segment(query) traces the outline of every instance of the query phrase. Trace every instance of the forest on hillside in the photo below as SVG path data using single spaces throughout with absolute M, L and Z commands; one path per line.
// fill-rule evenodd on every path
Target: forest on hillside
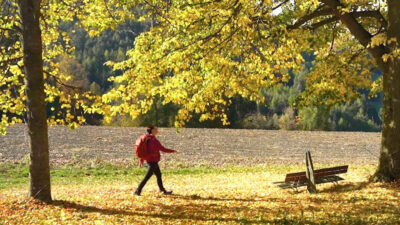
M 195 115 L 185 126 L 190 127 L 221 127 L 255 129 L 316 130 L 357 131 L 380 131 L 382 122 L 382 92 L 374 96 L 369 96 L 369 90 L 360 90 L 360 96 L 352 102 L 338 104 L 331 107 L 320 105 L 295 107 L 299 97 L 305 90 L 307 84 L 306 80 L 307 76 L 313 69 L 314 55 L 303 54 L 305 60 L 303 71 L 296 73 L 290 73 L 291 78 L 288 82 L 259 90 L 266 99 L 265 104 L 260 104 L 241 97 L 235 97 L 230 105 L 228 114 L 230 125 L 224 126 L 219 119 L 200 122 Z M 87 32 L 72 22 L 62 24 L 62 29 L 70 35 L 72 44 L 75 48 L 73 54 L 60 58 L 61 69 L 65 72 L 74 75 L 73 84 L 98 94 L 102 94 L 108 91 L 113 85 L 107 78 L 120 74 L 105 64 L 109 61 L 119 62 L 125 60 L 127 51 L 134 47 L 136 37 L 141 33 L 147 30 L 152 26 L 152 22 L 145 22 L 127 21 L 114 30 L 110 29 L 95 37 L 91 37 Z M 172 104 L 163 105 L 160 98 L 148 113 L 132 120 L 129 115 L 117 116 L 109 123 L 103 122 L 101 115 L 86 115 L 87 124 L 122 126 L 145 126 L 151 124 L 164 127 L 173 127 L 174 119 L 179 108 Z M 380 75 L 380 70 L 375 70 L 371 79 L 376 80 Z M 51 113 L 51 104 L 47 113 Z

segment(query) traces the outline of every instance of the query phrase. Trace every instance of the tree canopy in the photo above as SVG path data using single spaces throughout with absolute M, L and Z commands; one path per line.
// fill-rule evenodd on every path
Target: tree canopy
M 200 121 L 219 117 L 225 124 L 229 123 L 226 109 L 235 95 L 261 102 L 265 100 L 260 93 L 260 88 L 290 81 L 289 73 L 302 70 L 303 53 L 316 54 L 312 72 L 307 77 L 307 88 L 297 102 L 301 105 L 334 105 L 341 102 L 348 102 L 358 97 L 360 89 L 369 89 L 378 85 L 371 82 L 372 68 L 376 66 L 373 58 L 369 56 L 364 46 L 357 41 L 348 30 L 345 24 L 338 22 L 338 18 L 330 7 L 318 1 L 210 1 L 173 1 L 169 2 L 145 1 L 152 13 L 144 15 L 143 19 L 151 19 L 157 21 L 150 31 L 142 34 L 135 40 L 135 48 L 129 51 L 127 60 L 117 63 L 110 63 L 115 70 L 123 70 L 124 74 L 113 79 L 119 85 L 103 97 L 104 102 L 118 102 L 117 106 L 111 108 L 111 115 L 127 112 L 134 117 L 149 110 L 155 96 L 160 96 L 164 104 L 173 103 L 181 106 L 177 116 L 176 126 L 182 126 L 195 114 L 201 114 Z M 383 19 L 387 12 L 387 7 L 378 1 L 347 1 L 337 10 L 354 14 L 356 18 L 367 25 L 369 31 L 375 33 L 372 44 L 380 42 L 385 29 Z
M 228 108 L 237 95 L 257 102 L 266 102 L 261 89 L 290 81 L 290 73 L 303 71 L 304 53 L 315 55 L 311 72 L 306 76 L 307 87 L 295 103 L 300 107 L 310 105 L 333 105 L 358 98 L 360 89 L 380 90 L 381 80 L 371 81 L 372 68 L 376 66 L 364 47 L 348 31 L 346 25 L 338 22 L 338 18 L 327 5 L 318 1 L 219 1 L 136 1 L 128 4 L 120 1 L 42 1 L 42 31 L 44 43 L 46 90 L 49 114 L 49 124 L 68 124 L 73 128 L 85 122 L 84 113 L 104 113 L 106 121 L 119 114 L 129 114 L 133 118 L 150 111 L 157 98 L 164 104 L 172 103 L 179 107 L 174 126 L 182 126 L 197 114 L 201 121 L 219 118 L 225 124 L 229 124 Z M 93 37 L 110 28 L 115 30 L 121 23 L 133 19 L 152 22 L 152 28 L 135 39 L 135 47 L 127 52 L 127 59 L 118 51 L 112 58 L 104 51 L 104 57 L 118 74 L 122 71 L 122 75 L 109 79 L 117 84 L 101 99 L 89 91 L 87 81 L 77 81 L 75 77 L 78 71 L 66 68 L 67 55 L 78 49 L 82 52 L 80 61 L 89 68 L 91 80 L 101 84 L 103 91 L 111 86 L 104 80 L 109 76 L 92 66 L 104 61 L 89 55 L 100 55 L 89 52 L 90 46 L 79 46 L 82 27 Z M 22 52 L 18 35 L 18 16 L 15 2 L 3 1 L 2 50 L 2 99 L 2 132 L 9 123 L 22 122 L 24 111 L 24 97 Z M 387 6 L 379 1 L 369 1 L 359 2 L 343 2 L 342 12 L 350 12 L 366 25 L 371 32 L 376 32 L 372 43 L 378 43 L 383 40 L 386 23 Z M 77 24 L 65 29 L 65 23 Z M 94 77 L 93 73 L 103 73 Z

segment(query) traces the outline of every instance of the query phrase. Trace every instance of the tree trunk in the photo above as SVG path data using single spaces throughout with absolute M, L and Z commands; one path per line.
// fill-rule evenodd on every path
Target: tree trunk
M 42 52 L 42 43 L 40 26 L 39 22 L 40 10 L 40 0 L 19 0 L 18 3 L 20 12 L 22 29 L 22 40 L 25 74 L 25 78 L 27 102 L 27 113 L 30 142 L 30 188 L 29 195 L 36 199 L 44 201 L 51 201 L 50 173 L 49 164 L 48 134 L 44 87 Z
M 384 94 L 383 107 L 383 123 L 381 150 L 379 164 L 375 177 L 381 181 L 392 181 L 400 179 L 400 57 L 395 57 L 397 58 L 388 61 L 382 70 L 383 70 L 383 90 Z M 400 30 L 398 29 L 400 26 L 400 1 L 396 0 L 390 0 L 388 3 L 389 11 L 388 18 L 389 22 L 388 33 L 388 39 L 395 38 L 399 44 L 400 43 Z M 398 44 L 392 44 L 390 47 L 391 52 L 399 48 Z

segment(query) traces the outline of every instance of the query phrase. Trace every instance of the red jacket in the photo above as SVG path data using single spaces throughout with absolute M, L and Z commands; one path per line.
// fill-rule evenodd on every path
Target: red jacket
M 147 145 L 148 156 L 143 160 L 146 160 L 148 162 L 159 162 L 160 160 L 160 151 L 164 152 L 169 153 L 175 152 L 175 150 L 164 148 L 161 144 L 156 138 L 154 135 L 146 135 L 146 138 L 149 138 Z

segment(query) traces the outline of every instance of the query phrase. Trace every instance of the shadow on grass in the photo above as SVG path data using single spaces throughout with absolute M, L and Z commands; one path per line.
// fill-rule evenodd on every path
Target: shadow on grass
M 110 208 L 102 208 L 94 206 L 89 206 L 69 201 L 61 200 L 55 200 L 49 204 L 67 209 L 74 209 L 80 212 L 89 213 L 99 213 L 105 215 L 116 215 L 135 216 L 139 216 L 156 218 L 172 220 L 188 220 L 203 221 L 226 222 L 230 223 L 253 224 L 267 224 L 271 223 L 290 224 L 294 223 L 298 224 L 298 221 L 294 220 L 293 221 L 286 219 L 272 220 L 268 220 L 261 218 L 255 220 L 243 218 L 230 218 L 212 217 L 194 215 L 195 214 L 190 212 L 198 212 L 199 208 L 202 208 L 199 210 L 208 212 L 208 207 L 205 207 L 201 205 L 188 205 L 176 207 L 168 207 L 172 210 L 169 210 L 164 213 L 156 213 L 148 212 L 132 211 Z M 163 207 L 168 208 L 164 204 L 158 204 Z M 181 209 L 178 212 L 177 209 Z
M 199 200 L 210 201 L 208 200 L 215 201 L 230 201 L 247 202 L 255 202 L 266 201 L 262 199 L 253 199 L 235 198 L 226 198 L 208 197 L 202 197 L 198 195 L 188 195 L 172 194 L 174 195 L 169 195 L 165 197 L 180 199 L 193 200 Z M 268 199 L 273 201 L 278 200 L 277 198 L 271 199 L 270 198 Z
M 215 223 L 266 224 L 329 224 L 330 219 L 333 219 L 340 224 L 351 224 L 356 223 L 363 224 L 368 221 L 368 217 L 360 219 L 358 215 L 388 214 L 393 216 L 388 219 L 388 224 L 396 224 L 399 220 L 394 217 L 392 217 L 400 212 L 397 208 L 397 203 L 386 199 L 374 199 L 372 203 L 366 196 L 356 196 L 348 199 L 340 197 L 332 198 L 312 198 L 304 200 L 313 204 L 301 206 L 301 200 L 282 197 L 282 198 L 267 197 L 260 200 L 248 198 L 203 197 L 196 195 L 182 195 L 176 194 L 174 195 L 164 196 L 152 202 L 148 202 L 148 208 L 126 209 L 107 207 L 92 206 L 70 201 L 60 200 L 55 200 L 51 204 L 62 208 L 71 209 L 84 213 L 99 213 L 105 215 L 135 216 L 176 221 L 177 223 L 182 221 L 196 223 L 208 222 Z M 345 212 L 326 212 L 327 217 L 317 218 L 302 215 L 298 213 L 293 213 L 293 207 L 300 207 L 306 212 L 321 212 L 322 208 L 330 204 L 338 205 L 343 203 L 348 207 L 357 205 L 357 207 L 352 207 L 351 213 Z M 360 183 L 349 183 L 321 189 L 320 193 L 335 193 L 357 191 L 368 187 L 368 182 Z M 175 199 L 183 201 L 177 201 L 172 205 L 167 203 L 163 200 L 169 198 Z M 274 204 L 257 204 L 256 214 L 253 203 L 269 202 Z M 230 204 L 229 201 L 236 201 L 236 204 Z M 371 212 L 371 206 L 374 206 L 373 214 Z M 221 204 L 217 203 L 221 200 Z
M 361 190 L 365 188 L 370 184 L 373 182 L 368 181 L 366 182 L 351 183 L 339 184 L 333 184 L 328 186 L 326 185 L 322 187 L 318 185 L 317 186 L 317 194 L 320 193 L 341 193 L 354 191 Z M 299 194 L 307 193 L 307 186 L 300 186 L 302 187 L 292 188 L 284 188 L 289 193 L 294 195 Z
M 366 182 L 352 183 L 340 184 L 336 184 L 328 188 L 325 188 L 317 192 L 320 193 L 340 193 L 356 191 L 361 190 L 367 187 L 367 186 L 372 183 L 368 181 Z
M 53 200 L 50 204 L 56 206 L 68 209 L 74 209 L 81 212 L 85 212 L 89 213 L 93 212 L 100 213 L 106 215 L 121 215 L 119 214 L 126 215 L 141 215 L 136 213 L 124 210 L 116 209 L 101 208 L 94 206 L 90 206 L 84 205 L 70 201 L 60 200 Z
M 393 182 L 387 183 L 381 186 L 383 188 L 388 189 L 394 191 L 400 192 L 400 179 L 398 180 Z

